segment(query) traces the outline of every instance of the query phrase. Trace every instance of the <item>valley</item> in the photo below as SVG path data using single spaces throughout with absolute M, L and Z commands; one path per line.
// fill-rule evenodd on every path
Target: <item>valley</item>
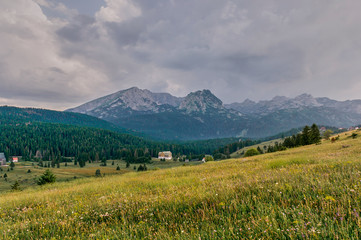
M 120 0 L 0 0 L 0 240 L 147 240 L 254 240 L 282 240 L 361 239 L 361 86 L 360 75 L 361 53 L 360 15 L 361 1 L 293 0 L 278 1 Z

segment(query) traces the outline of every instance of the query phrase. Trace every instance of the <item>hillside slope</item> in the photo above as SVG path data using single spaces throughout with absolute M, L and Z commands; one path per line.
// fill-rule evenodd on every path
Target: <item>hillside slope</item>
M 15 124 L 34 122 L 53 123 L 66 124 L 78 126 L 99 128 L 116 131 L 120 131 L 124 132 L 125 130 L 113 124 L 95 117 L 83 114 L 77 113 L 56 111 L 44 109 L 32 108 L 21 108 L 6 106 L 0 106 L 0 124 L 5 125 L 17 125 Z
M 75 182 L 51 185 L 31 190 L 6 194 L 0 199 L 1 211 L 0 235 L 2 239 L 48 238 L 63 239 L 111 239 L 115 238 L 126 239 L 263 239 L 296 239 L 300 238 L 313 239 L 359 239 L 361 235 L 360 229 L 361 199 L 360 185 L 361 173 L 361 138 L 352 139 L 349 132 L 341 135 L 340 140 L 333 143 L 325 141 L 320 145 L 313 145 L 249 158 L 208 163 L 198 166 L 128 174 L 119 176 L 81 180 Z

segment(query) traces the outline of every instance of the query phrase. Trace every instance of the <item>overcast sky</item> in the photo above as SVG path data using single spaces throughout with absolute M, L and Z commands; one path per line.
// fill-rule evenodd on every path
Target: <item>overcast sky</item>
M 278 94 L 291 97 L 304 93 L 341 100 L 361 98 L 361 0 L 355 0 L 151 0 L 0 0 L 0 105 L 30 106 L 62 110 L 111 93 L 134 86 L 156 92 L 168 92 L 177 96 L 186 96 L 189 92 L 201 89 L 209 89 L 225 103 L 240 102 L 247 98 L 254 100 L 270 99 Z

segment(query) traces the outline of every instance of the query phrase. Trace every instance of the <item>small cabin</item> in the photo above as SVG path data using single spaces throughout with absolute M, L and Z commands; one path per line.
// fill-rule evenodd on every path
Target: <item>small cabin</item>
M 0 167 L 2 165 L 6 165 L 6 158 L 4 153 L 0 153 Z
M 12 158 L 12 162 L 17 163 L 15 162 L 19 162 L 19 157 L 17 156 L 13 156 Z
M 171 160 L 172 158 L 172 152 L 168 151 L 162 151 L 164 152 L 159 152 L 158 155 L 158 159 L 162 159 Z

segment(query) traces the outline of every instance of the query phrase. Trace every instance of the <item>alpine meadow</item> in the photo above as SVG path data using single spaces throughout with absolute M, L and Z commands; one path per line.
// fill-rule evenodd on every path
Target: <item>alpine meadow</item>
M 361 0 L 253 0 L 191 0 L 0 0 L 0 240 L 144 240 L 232 240 L 361 239 L 361 31 Z
M 1 206 L 1 222 L 0 226 L 2 239 L 261 239 L 337 239 L 359 239 L 361 232 L 360 204 L 361 166 L 360 131 L 341 133 L 336 141 L 324 140 L 320 143 L 251 157 L 212 162 L 196 166 L 183 166 L 174 168 L 89 179 L 75 180 L 71 182 L 57 183 L 27 190 L 3 194 L 0 200 Z

